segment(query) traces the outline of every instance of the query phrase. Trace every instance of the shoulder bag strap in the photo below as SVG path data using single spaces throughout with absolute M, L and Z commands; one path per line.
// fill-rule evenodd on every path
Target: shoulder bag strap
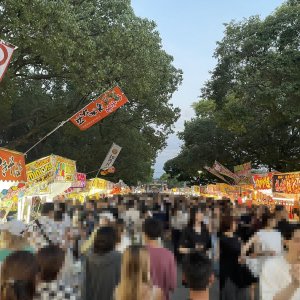
M 34 221 L 40 230 L 41 233 L 44 238 L 49 244 L 49 245 L 53 245 L 53 242 L 48 236 L 45 232 L 40 222 L 39 223 L 39 219 L 38 221 L 37 219 Z

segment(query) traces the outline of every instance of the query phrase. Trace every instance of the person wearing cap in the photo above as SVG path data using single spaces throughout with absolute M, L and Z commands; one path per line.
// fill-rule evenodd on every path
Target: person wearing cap
M 23 250 L 33 252 L 33 248 L 30 247 L 27 243 L 26 239 L 24 239 L 22 235 L 26 228 L 25 224 L 21 221 L 15 220 L 13 220 L 6 223 L 0 225 L 1 236 L 1 240 L 2 244 L 0 250 L 0 263 L 2 263 L 5 259 L 8 256 L 12 253 L 19 250 Z

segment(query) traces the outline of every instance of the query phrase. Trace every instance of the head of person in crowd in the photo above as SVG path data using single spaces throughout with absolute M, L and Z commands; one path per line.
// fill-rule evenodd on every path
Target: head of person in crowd
M 276 226 L 276 221 L 275 214 L 269 213 L 264 213 L 261 218 L 261 225 L 263 229 L 274 229 Z
M 117 237 L 117 244 L 120 244 L 122 239 L 122 237 L 125 231 L 125 223 L 123 219 L 120 219 L 116 220 L 116 221 L 115 225 Z
M 221 217 L 220 224 L 220 233 L 224 233 L 222 234 L 229 233 L 235 233 L 237 229 L 237 224 L 236 220 L 233 216 L 229 215 L 225 215 Z
M 296 260 L 294 261 L 298 261 L 300 256 L 300 224 L 290 224 L 289 227 L 283 234 L 284 239 L 286 247 L 288 251 L 288 254 L 287 254 L 291 261 Z
M 26 229 L 26 228 L 25 224 L 21 221 L 17 220 L 13 220 L 0 225 L 1 237 L 1 249 L 19 250 L 23 249 L 27 244 L 26 239 L 22 236 Z
M 89 200 L 86 202 L 85 209 L 88 211 L 94 211 L 95 209 L 95 202 L 93 200 Z
M 196 226 L 200 226 L 203 221 L 204 216 L 200 208 L 196 207 L 192 207 L 190 211 L 190 218 L 188 224 L 189 227 L 194 228 Z
M 148 217 L 150 218 L 146 218 L 143 224 L 143 228 L 144 238 L 146 243 L 150 241 L 157 241 L 161 236 L 162 238 L 163 228 L 162 222 L 154 218 Z
M 39 269 L 36 257 L 32 253 L 25 251 L 16 251 L 6 258 L 1 268 L 0 293 L 0 300 L 32 300 L 34 297 L 36 289 L 36 283 Z
M 190 295 L 189 299 L 193 300 L 196 299 L 209 299 L 209 287 L 213 284 L 214 278 L 213 272 L 212 263 L 208 257 L 200 253 L 196 252 L 192 253 L 186 255 L 183 262 L 183 274 L 186 283 L 190 291 Z
M 46 282 L 48 283 L 57 280 L 59 274 L 64 264 L 65 260 L 65 253 L 63 249 L 56 245 L 49 245 L 49 246 L 42 248 L 38 251 L 36 256 L 39 267 L 40 272 L 39 275 L 39 280 L 42 282 Z
M 61 210 L 58 210 L 54 211 L 54 221 L 57 222 L 62 222 L 63 220 L 63 212 Z
M 60 202 L 59 205 L 59 209 L 64 215 L 66 213 L 67 207 L 67 202 Z
M 299 221 L 300 219 L 300 213 L 299 208 L 293 208 L 292 212 L 294 220 Z
M 112 251 L 114 251 L 117 243 L 117 234 L 115 228 L 111 226 L 104 226 L 99 228 L 96 234 L 94 242 L 94 253 L 100 255 L 104 255 Z
M 116 300 L 137 300 L 141 299 L 142 292 L 146 286 L 150 287 L 151 284 L 150 279 L 150 259 L 148 251 L 142 246 L 137 245 L 133 245 L 128 247 L 123 254 L 121 270 L 121 280 L 116 290 Z
M 47 217 L 51 219 L 55 218 L 54 217 L 54 203 L 47 202 L 42 205 L 41 211 L 41 215 L 45 217 Z

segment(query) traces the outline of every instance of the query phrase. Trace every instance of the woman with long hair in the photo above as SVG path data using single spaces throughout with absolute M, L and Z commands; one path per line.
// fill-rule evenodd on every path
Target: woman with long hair
M 17 251 L 6 257 L 6 258 L 1 268 L 0 293 L 0 300 L 30 300 L 34 299 L 36 288 L 36 281 L 39 269 L 36 257 L 31 253 L 27 251 Z
M 123 255 L 121 273 L 121 279 L 120 284 L 116 287 L 115 298 L 117 300 L 164 300 L 162 290 L 156 287 L 151 284 L 150 275 L 150 257 L 148 251 L 142 246 L 137 245 L 133 245 L 126 249 Z
M 196 207 L 193 207 L 190 212 L 190 218 L 189 222 L 187 226 L 183 231 L 181 237 L 179 251 L 180 253 L 185 254 L 195 251 L 206 253 L 211 247 L 211 237 L 208 229 L 206 225 L 204 224 L 203 219 L 204 216 L 200 208 Z

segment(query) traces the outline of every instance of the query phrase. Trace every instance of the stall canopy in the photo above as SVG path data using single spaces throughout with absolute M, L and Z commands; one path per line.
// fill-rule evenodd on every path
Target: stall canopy
M 61 194 L 70 187 L 75 180 L 76 172 L 76 162 L 72 160 L 62 157 L 55 155 L 51 155 L 33 162 L 26 165 L 26 169 L 28 180 L 28 187 L 26 195 L 31 196 L 46 196 L 47 200 L 52 200 L 56 196 Z

